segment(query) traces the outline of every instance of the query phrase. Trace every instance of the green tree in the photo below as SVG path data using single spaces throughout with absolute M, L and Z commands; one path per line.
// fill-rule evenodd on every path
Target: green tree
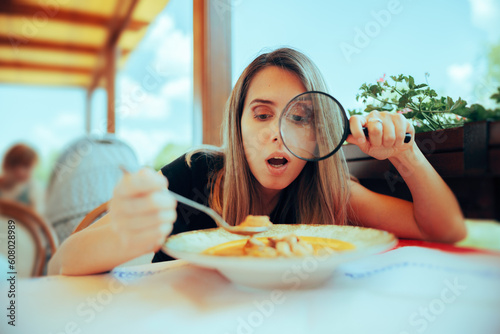
M 500 84 L 500 43 L 497 44 L 492 46 L 488 54 L 488 75 L 497 85 Z
M 161 169 L 165 165 L 171 162 L 183 154 L 187 152 L 191 145 L 184 143 L 172 143 L 172 142 L 165 145 L 158 154 L 155 159 L 152 167 L 156 170 Z
M 59 150 L 53 150 L 45 156 L 40 156 L 39 162 L 34 171 L 34 178 L 44 185 L 47 185 L 53 169 L 56 161 L 61 153 Z

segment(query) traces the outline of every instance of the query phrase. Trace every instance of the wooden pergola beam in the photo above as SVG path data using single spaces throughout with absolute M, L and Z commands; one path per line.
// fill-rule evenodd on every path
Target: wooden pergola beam
M 87 134 L 91 134 L 92 122 L 92 108 L 91 110 L 92 97 L 93 91 L 89 90 L 86 91 L 85 104 L 85 130 Z
M 33 48 L 42 50 L 47 51 L 55 51 L 75 53 L 83 53 L 91 55 L 94 55 L 99 52 L 100 49 L 98 47 L 89 45 L 73 44 L 69 44 L 57 42 L 50 41 L 34 40 L 29 40 L 24 44 L 21 42 L 16 44 L 16 48 Z M 7 46 L 11 47 L 14 41 L 9 37 L 0 35 L 0 46 Z M 122 55 L 129 53 L 132 50 L 128 49 L 122 49 Z
M 207 144 L 219 146 L 221 142 L 221 136 L 220 132 L 225 105 L 232 89 L 231 78 L 231 4 L 221 5 L 220 1 L 200 0 L 193 0 L 193 65 L 194 115 L 195 123 L 198 118 L 202 119 L 203 144 Z M 199 126 L 195 125 L 194 134 L 199 133 Z M 229 0 L 221 0 L 224 2 Z
M 27 63 L 20 61 L 0 61 L 0 68 L 14 69 L 23 70 L 48 71 L 49 72 L 59 72 L 80 74 L 91 75 L 93 68 L 86 68 L 73 66 L 55 65 L 43 64 Z
M 106 54 L 106 62 L 105 73 L 106 81 L 107 103 L 107 133 L 115 133 L 116 129 L 115 124 L 116 119 L 115 110 L 115 98 L 116 94 L 115 90 L 116 58 L 116 46 L 111 48 L 110 48 Z
M 135 8 L 139 0 L 130 0 L 127 7 L 121 3 L 118 4 L 115 10 L 115 14 L 112 21 L 108 23 L 108 30 L 109 32 L 107 40 L 103 48 L 100 50 L 97 61 L 97 65 L 92 75 L 91 83 L 87 90 L 92 93 L 98 85 L 101 78 L 104 75 L 106 79 L 107 105 L 107 133 L 115 133 L 115 86 L 116 64 L 117 43 L 121 34 L 128 26 Z M 87 114 L 91 112 L 91 109 L 87 110 Z M 119 13 L 124 10 L 123 14 Z
M 94 46 L 83 45 L 73 44 L 65 44 L 56 42 L 48 41 L 30 40 L 24 44 L 21 42 L 15 43 L 16 47 L 31 48 L 35 48 L 44 50 L 69 52 L 93 54 L 97 53 L 99 49 Z M 12 46 L 14 42 L 18 42 L 10 37 L 0 35 L 0 46 Z
M 107 40 L 104 46 L 100 51 L 98 55 L 97 64 L 98 64 L 94 70 L 92 77 L 91 83 L 89 86 L 89 90 L 93 91 L 98 85 L 101 78 L 105 71 L 105 65 L 106 55 L 111 48 L 115 48 L 120 35 L 127 26 L 131 18 L 134 9 L 138 2 L 138 0 L 131 0 L 128 7 L 123 19 L 121 20 L 116 19 L 116 16 L 113 16 L 114 20 L 112 22 L 108 22 L 108 30 L 109 32 Z M 103 66 L 99 66 L 100 63 Z
M 12 16 L 17 15 L 17 16 L 46 18 L 51 20 L 91 26 L 107 27 L 109 23 L 109 18 L 105 16 L 95 14 L 71 11 L 65 10 L 52 5 L 45 6 L 41 6 L 22 4 L 8 1 L 4 2 L 0 2 L 0 14 L 6 14 Z M 150 23 L 136 20 L 131 20 L 127 28 L 130 30 L 139 30 L 147 26 Z M 51 2 L 47 2 L 48 4 L 52 4 Z

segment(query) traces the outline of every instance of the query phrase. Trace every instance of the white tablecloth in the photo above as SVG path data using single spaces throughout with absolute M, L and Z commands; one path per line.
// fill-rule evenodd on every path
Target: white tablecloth
M 251 291 L 237 288 L 215 271 L 199 268 L 180 261 L 152 264 L 118 269 L 109 274 L 80 277 L 68 277 L 58 276 L 20 280 L 17 285 L 16 314 L 16 327 L 7 325 L 8 318 L 1 314 L 0 333 L 223 333 L 382 333 L 386 334 L 429 333 L 467 333 L 500 334 L 500 257 L 474 254 L 457 255 L 419 247 L 405 247 L 342 265 L 325 285 L 315 289 L 290 291 Z M 1 288 L 2 312 L 6 313 L 7 286 L 3 278 Z

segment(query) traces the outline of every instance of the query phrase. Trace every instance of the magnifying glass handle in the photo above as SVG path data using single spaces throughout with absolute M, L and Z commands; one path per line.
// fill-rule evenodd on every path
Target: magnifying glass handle
M 404 143 L 409 143 L 411 140 L 411 134 L 409 133 L 407 133 L 405 134 Z M 366 137 L 369 137 L 368 131 L 369 130 L 365 127 L 362 128 L 364 134 L 365 134 Z

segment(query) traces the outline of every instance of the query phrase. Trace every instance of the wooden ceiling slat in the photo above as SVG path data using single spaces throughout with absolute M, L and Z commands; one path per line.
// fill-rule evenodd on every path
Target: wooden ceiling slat
M 77 44 L 68 44 L 49 41 L 34 40 L 30 40 L 26 44 L 20 43 L 16 44 L 16 47 L 36 48 L 39 49 L 69 52 L 95 54 L 99 52 L 99 48 L 94 46 L 85 45 Z M 7 36 L 0 36 L 0 46 L 12 46 L 12 40 Z
M 24 83 L 43 84 L 45 77 L 47 84 L 54 85 L 59 81 L 61 85 L 76 85 L 88 88 L 102 87 L 106 85 L 106 56 L 112 48 L 117 57 L 117 66 L 121 66 L 146 33 L 146 28 L 169 1 L 167 0 L 130 0 L 56 1 L 26 0 L 0 0 L 0 83 Z M 28 32 L 26 27 L 30 24 L 36 26 Z
M 49 72 L 62 72 L 70 74 L 70 73 L 90 75 L 93 69 L 91 68 L 87 68 L 71 66 L 54 65 L 44 64 L 28 63 L 17 61 L 4 61 L 0 60 L 0 68 L 4 68 L 22 70 L 48 71 Z
M 20 43 L 16 44 L 16 48 L 33 48 L 45 50 L 59 51 L 63 52 L 80 53 L 85 53 L 93 55 L 97 54 L 101 48 L 89 45 L 74 44 L 70 44 L 48 41 L 34 40 L 30 40 L 25 44 Z M 0 46 L 12 46 L 12 40 L 8 36 L 4 36 L 0 35 Z M 129 49 L 121 49 L 122 55 L 130 53 L 132 51 Z
M 43 18 L 49 18 L 52 20 L 67 22 L 73 24 L 90 25 L 103 27 L 107 27 L 109 23 L 109 17 L 100 15 L 59 9 L 55 12 L 45 11 L 40 6 L 36 6 L 16 3 L 6 1 L 8 2 L 0 2 L 0 13 L 4 13 L 10 15 L 14 15 L 32 17 L 38 17 L 42 18 L 42 12 L 43 14 Z M 126 28 L 129 30 L 139 30 L 149 25 L 149 22 L 136 20 L 131 20 Z

